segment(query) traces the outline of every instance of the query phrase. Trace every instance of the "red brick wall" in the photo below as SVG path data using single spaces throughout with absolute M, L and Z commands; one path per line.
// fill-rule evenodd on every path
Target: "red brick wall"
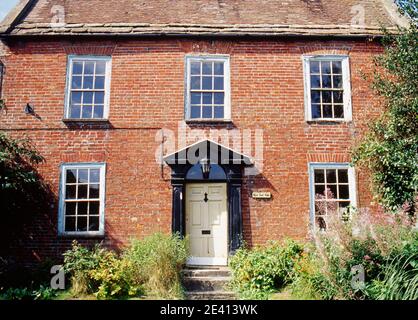
M 156 162 L 154 153 L 159 144 L 156 134 L 161 127 L 176 131 L 179 122 L 183 120 L 184 100 L 184 55 L 191 53 L 214 53 L 229 54 L 231 67 L 232 124 L 187 126 L 190 131 L 213 128 L 226 129 L 263 129 L 264 153 L 263 174 L 251 180 L 246 179 L 243 190 L 244 237 L 251 244 L 260 244 L 269 240 L 287 237 L 304 238 L 308 235 L 309 200 L 308 161 L 348 161 L 350 148 L 353 140 L 379 111 L 373 104 L 373 95 L 361 73 L 371 73 L 373 56 L 381 51 L 381 47 L 374 42 L 363 40 L 328 41 L 320 40 L 227 40 L 203 41 L 168 39 L 155 40 L 124 40 L 84 42 L 26 40 L 9 42 L 10 54 L 5 58 L 6 70 L 3 96 L 6 100 L 7 112 L 0 110 L 0 129 L 17 136 L 28 134 L 46 160 L 39 170 L 56 195 L 59 185 L 59 165 L 64 162 L 103 161 L 107 163 L 106 186 L 106 245 L 118 247 L 127 243 L 131 237 L 141 237 L 156 231 L 169 232 L 171 227 L 171 197 L 170 170 L 166 167 L 162 170 Z M 350 55 L 353 116 L 352 123 L 328 124 L 307 124 L 304 119 L 304 97 L 302 59 L 303 53 L 342 53 Z M 65 90 L 67 54 L 112 54 L 112 75 L 109 125 L 70 126 L 62 122 Z M 40 214 L 21 237 L 19 255 L 39 259 L 51 255 L 58 255 L 72 240 L 57 237 L 57 200 L 55 199 L 50 211 Z M 363 207 L 370 205 L 371 197 L 367 179 L 357 171 L 359 204 Z M 271 200 L 254 200 L 250 196 L 252 190 L 271 191 L 273 196 Z M 33 103 L 39 118 L 27 115 L 22 111 L 27 102 Z

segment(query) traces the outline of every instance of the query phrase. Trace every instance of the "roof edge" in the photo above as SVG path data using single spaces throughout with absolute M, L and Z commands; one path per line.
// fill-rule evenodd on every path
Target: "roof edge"
M 28 11 L 34 4 L 37 0 L 20 0 L 20 1 L 9 13 L 1 22 L 0 20 L 0 34 L 5 34 L 10 32 L 17 23 Z
M 402 15 L 397 4 L 396 5 L 395 0 L 381 0 L 381 3 L 382 1 L 384 7 L 388 13 L 392 21 L 398 26 L 403 28 L 407 28 L 410 26 L 411 22 L 405 15 Z

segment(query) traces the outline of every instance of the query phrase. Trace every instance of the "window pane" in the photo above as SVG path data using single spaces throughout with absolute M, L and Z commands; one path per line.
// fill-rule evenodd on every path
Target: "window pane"
M 78 207 L 77 215 L 87 215 L 88 213 L 87 211 L 88 207 L 88 203 L 86 202 L 79 202 L 77 203 Z
M 314 182 L 317 183 L 323 183 L 325 182 L 324 177 L 324 170 L 320 169 L 316 169 L 315 171 L 314 169 Z
M 321 118 L 321 108 L 319 104 L 312 104 L 312 118 Z
M 81 89 L 82 83 L 82 77 L 80 76 L 73 76 L 72 79 L 72 89 Z
M 322 91 L 322 103 L 330 103 L 332 102 L 331 97 L 331 93 L 333 92 L 329 91 Z
M 320 78 L 319 74 L 318 76 L 314 75 L 312 76 L 311 77 L 311 88 L 321 88 Z
M 94 68 L 95 64 L 94 62 L 88 61 L 89 62 L 85 62 L 84 70 L 84 74 L 87 75 L 93 75 L 94 73 Z
M 349 199 L 349 186 L 347 185 L 339 185 L 339 199 Z
M 348 183 L 348 170 L 346 169 L 339 169 L 338 172 L 338 179 L 339 183 Z
M 100 205 L 99 201 L 91 201 L 93 202 L 89 202 L 89 214 L 92 215 L 99 215 L 99 211 Z
M 93 92 L 84 92 L 83 95 L 83 104 L 92 104 L 93 102 Z
M 210 93 L 203 93 L 203 97 L 202 102 L 203 100 L 202 104 L 210 104 L 211 106 L 212 102 L 212 95 L 214 94 Z
M 215 93 L 214 96 L 214 104 L 221 105 L 219 104 L 224 104 L 224 93 Z
M 200 69 L 201 63 L 199 62 L 192 62 L 191 65 L 191 74 L 194 75 L 200 75 Z
M 336 170 L 334 169 L 327 169 L 326 172 L 326 182 L 329 183 L 336 183 Z
M 81 109 L 80 105 L 72 105 L 70 108 L 70 118 L 80 118 L 80 115 Z
M 81 99 L 82 93 L 80 92 L 72 92 L 71 95 L 71 100 L 70 104 L 81 104 Z
M 201 104 L 201 93 L 191 93 L 191 104 Z
M 215 77 L 214 80 L 214 89 L 217 90 L 223 90 L 224 88 L 224 78 L 222 77 Z
M 205 90 L 211 90 L 213 89 L 212 84 L 212 79 L 214 78 L 210 77 L 205 76 L 205 77 L 202 78 L 202 89 Z
M 100 170 L 98 169 L 90 169 L 90 183 L 98 183 L 100 180 Z
M 104 92 L 95 92 L 94 95 L 94 103 L 97 104 L 104 104 Z
M 78 199 L 87 199 L 87 185 L 78 185 Z
M 202 118 L 212 118 L 212 107 L 209 107 L 205 106 L 203 107 Z
M 311 102 L 314 103 L 320 103 L 320 91 L 318 91 L 312 90 L 311 93 Z
M 65 220 L 65 231 L 69 232 L 74 231 L 75 231 L 75 222 L 76 218 L 74 217 L 66 217 Z
M 224 107 L 222 106 L 215 106 L 214 111 L 214 118 L 224 118 Z
M 324 218 L 322 217 L 316 217 L 316 221 L 317 227 L 321 230 L 326 230 L 326 223 Z
M 75 199 L 76 195 L 76 186 L 74 185 L 67 185 L 65 189 L 66 193 L 66 199 Z
M 95 79 L 95 89 L 104 89 L 105 85 L 105 77 L 103 76 L 97 76 Z
M 72 170 L 70 169 L 71 170 L 66 170 L 66 183 L 75 183 L 76 181 L 77 170 L 73 169 Z
M 223 75 L 224 73 L 224 63 L 220 63 L 216 62 L 215 64 L 214 62 L 214 74 L 217 75 Z
M 322 74 L 331 74 L 331 65 L 330 61 L 321 61 L 321 70 Z
M 77 217 L 77 231 L 87 231 L 87 217 Z
M 350 201 L 343 201 L 339 202 L 339 207 L 341 208 L 345 208 L 349 206 L 350 205 Z
M 207 75 L 212 75 L 212 62 L 204 62 L 202 65 L 202 74 Z
M 332 118 L 332 105 L 323 105 L 323 118 Z
M 81 62 L 73 62 L 73 72 L 72 70 L 73 75 L 81 75 L 83 72 L 83 63 Z
M 325 185 L 315 185 L 315 195 L 325 195 Z
M 343 92 L 341 91 L 334 91 L 333 94 L 333 102 L 336 103 L 343 103 Z
M 201 112 L 201 107 L 199 106 L 191 106 L 191 118 L 199 118 L 201 117 L 200 110 Z
M 342 76 L 333 76 L 333 88 L 342 88 Z
M 327 185 L 327 199 L 337 199 L 337 185 Z
M 78 172 L 78 183 L 87 183 L 88 181 L 88 169 L 79 169 Z
M 320 69 L 319 65 L 320 65 L 319 61 L 311 61 L 310 64 L 310 72 L 313 73 L 319 73 L 319 67 Z
M 105 75 L 106 69 L 106 62 L 102 61 L 97 61 L 96 64 L 96 75 Z
M 191 89 L 200 89 L 200 77 L 198 76 L 192 76 L 191 79 Z
M 93 77 L 91 76 L 85 76 L 84 79 L 83 85 L 83 89 L 93 89 Z
M 333 74 L 341 74 L 342 72 L 342 68 L 341 61 L 333 61 L 332 64 Z
M 76 215 L 76 203 L 74 202 L 66 202 L 65 205 L 65 215 Z
M 86 118 L 87 119 L 92 118 L 92 107 L 91 105 L 85 106 L 87 105 L 83 106 L 82 113 L 82 118 Z
M 89 231 L 98 231 L 99 229 L 99 216 L 90 216 L 89 219 Z
M 334 108 L 334 118 L 344 118 L 344 110 L 343 105 L 335 105 Z
M 93 116 L 95 118 L 103 118 L 104 114 L 104 109 L 103 105 L 97 105 L 94 107 L 94 111 Z
M 94 184 L 89 186 L 89 198 L 92 199 L 98 199 L 99 197 L 99 184 Z
M 322 78 L 322 88 L 331 88 L 332 86 L 331 80 L 331 76 L 329 75 L 323 75 Z

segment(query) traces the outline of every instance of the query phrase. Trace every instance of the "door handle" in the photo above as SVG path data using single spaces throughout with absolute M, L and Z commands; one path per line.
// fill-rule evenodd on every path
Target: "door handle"
M 202 235 L 210 235 L 211 234 L 211 230 L 202 230 L 201 233 L 202 231 Z

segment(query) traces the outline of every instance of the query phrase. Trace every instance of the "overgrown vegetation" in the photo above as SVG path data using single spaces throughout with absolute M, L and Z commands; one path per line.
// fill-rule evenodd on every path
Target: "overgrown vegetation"
M 370 171 L 376 196 L 386 208 L 396 211 L 399 207 L 412 208 L 417 200 L 418 180 L 418 78 L 417 74 L 418 66 L 418 39 L 417 26 L 413 23 L 410 28 L 402 31 L 400 35 L 387 34 L 383 40 L 386 52 L 375 59 L 376 69 L 374 73 L 373 86 L 374 90 L 382 99 L 381 103 L 385 112 L 377 119 L 370 124 L 368 131 L 353 151 L 353 164 L 367 168 Z
M 292 280 L 295 262 L 299 259 L 302 252 L 302 246 L 294 241 L 287 241 L 283 244 L 273 242 L 265 247 L 257 247 L 251 250 L 244 247 L 238 250 L 234 256 L 230 259 L 230 265 L 233 278 L 231 285 L 238 292 L 242 298 L 257 299 L 263 299 L 276 290 L 282 288 Z
M 415 222 L 407 215 L 401 212 L 396 215 L 390 214 L 371 214 L 366 211 L 352 213 L 351 219 L 343 220 L 337 213 L 330 215 L 327 220 L 327 231 L 317 231 L 312 234 L 313 241 L 303 246 L 289 240 L 283 244 L 273 244 L 263 247 L 258 247 L 253 250 L 241 249 L 230 263 L 233 276 L 231 284 L 242 298 L 263 299 L 275 291 L 279 291 L 286 287 L 295 299 L 416 299 L 418 292 L 417 282 L 418 278 L 418 235 L 413 227 Z
M 180 271 L 188 256 L 187 242 L 176 235 L 167 235 L 158 233 L 141 240 L 134 240 L 131 245 L 119 255 L 98 245 L 91 249 L 84 248 L 77 243 L 73 243 L 73 248 L 65 253 L 64 266 L 65 272 L 71 276 L 71 289 L 74 296 L 89 294 L 93 294 L 99 299 L 134 297 L 144 295 L 156 298 L 175 299 L 182 298 L 183 294 L 181 283 Z

